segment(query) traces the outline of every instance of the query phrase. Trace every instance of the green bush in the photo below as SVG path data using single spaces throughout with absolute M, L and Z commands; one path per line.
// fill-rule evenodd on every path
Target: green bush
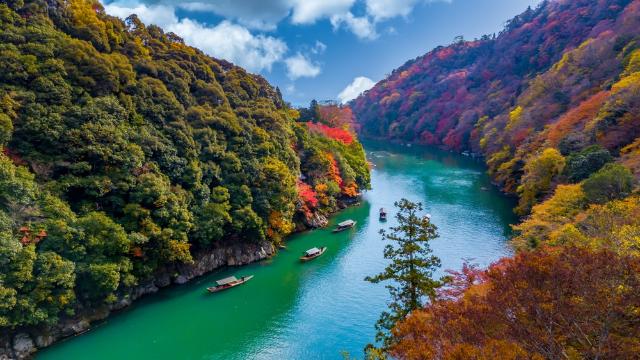
M 621 165 L 611 163 L 606 165 L 600 170 L 589 177 L 582 185 L 585 195 L 590 203 L 594 203 L 603 204 L 609 201 L 617 199 L 621 199 L 629 195 L 633 190 L 634 183 L 635 179 L 629 169 Z

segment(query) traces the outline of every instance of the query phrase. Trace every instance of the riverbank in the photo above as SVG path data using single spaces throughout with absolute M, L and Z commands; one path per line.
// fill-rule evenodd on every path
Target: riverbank
M 103 320 L 113 313 L 126 308 L 143 296 L 156 293 L 159 289 L 174 285 L 182 285 L 197 277 L 201 276 L 225 266 L 241 266 L 269 258 L 277 252 L 271 243 L 266 242 L 259 244 L 243 243 L 220 247 L 196 255 L 192 264 L 173 264 L 162 270 L 151 280 L 132 288 L 120 296 L 118 300 L 111 304 L 91 309 L 80 309 L 77 316 L 62 318 L 60 322 L 52 326 L 20 329 L 12 334 L 3 334 L 0 338 L 0 359 L 23 359 L 31 357 L 37 350 L 47 347 L 63 339 L 81 334 L 89 330 L 93 323 Z
M 277 253 L 276 247 L 270 242 L 256 243 L 221 244 L 207 251 L 201 251 L 193 256 L 193 262 L 188 264 L 171 264 L 157 273 L 154 277 L 144 283 L 129 289 L 125 293 L 121 294 L 115 302 L 96 308 L 87 309 L 79 308 L 76 315 L 62 318 L 56 325 L 22 328 L 7 334 L 0 334 L 0 360 L 15 360 L 28 359 L 34 356 L 38 350 L 48 347 L 60 341 L 83 334 L 91 329 L 93 325 L 106 319 L 111 315 L 125 309 L 144 296 L 157 293 L 160 289 L 175 285 L 183 285 L 197 278 L 224 267 L 237 267 L 250 264 L 270 258 Z M 360 197 L 356 199 L 342 199 L 333 213 L 326 215 L 315 212 L 311 216 L 296 223 L 295 233 L 326 227 L 329 222 L 328 217 L 358 203 Z

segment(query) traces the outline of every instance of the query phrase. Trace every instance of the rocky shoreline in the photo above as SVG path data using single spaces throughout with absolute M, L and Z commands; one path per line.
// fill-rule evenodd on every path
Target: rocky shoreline
M 22 328 L 7 334 L 0 334 L 0 360 L 14 360 L 29 359 L 39 350 L 47 347 L 61 340 L 78 335 L 90 330 L 93 323 L 105 319 L 111 314 L 129 306 L 136 300 L 146 295 L 153 294 L 166 286 L 184 284 L 195 278 L 203 275 L 225 266 L 240 266 L 263 260 L 273 256 L 276 252 L 274 245 L 268 242 L 258 243 L 242 243 L 230 245 L 222 245 L 208 251 L 193 255 L 194 262 L 189 264 L 173 264 L 158 272 L 153 279 L 137 286 L 122 294 L 116 302 L 96 308 L 86 309 L 77 309 L 77 315 L 70 317 L 64 317 L 56 324 L 51 326 Z M 321 214 L 314 213 L 312 217 L 303 221 L 295 230 L 300 231 L 316 228 L 326 227 L 328 223 L 327 217 Z M 354 204 L 341 203 L 338 208 L 342 209 Z

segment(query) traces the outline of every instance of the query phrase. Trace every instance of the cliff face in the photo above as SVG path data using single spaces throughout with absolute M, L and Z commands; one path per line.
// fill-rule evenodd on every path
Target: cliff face
M 363 135 L 436 145 L 459 151 L 466 150 L 484 154 L 494 178 L 508 191 L 515 192 L 529 157 L 547 147 L 556 147 L 566 156 L 597 144 L 617 156 L 625 146 L 634 143 L 639 135 L 637 85 L 638 32 L 640 12 L 640 2 L 625 0 L 587 1 L 552 0 L 543 2 L 537 9 L 530 9 L 511 20 L 497 37 L 487 36 L 481 39 L 438 48 L 423 56 L 408 62 L 351 104 Z

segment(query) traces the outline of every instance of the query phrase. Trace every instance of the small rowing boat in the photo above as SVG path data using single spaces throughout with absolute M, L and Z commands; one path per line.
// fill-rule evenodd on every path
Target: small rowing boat
M 348 229 L 352 228 L 355 226 L 356 222 L 352 220 L 346 220 L 346 221 L 339 223 L 335 229 L 332 231 L 335 233 L 347 230 Z
M 383 207 L 382 209 L 381 207 L 379 214 L 379 220 L 382 221 L 386 221 L 387 219 L 387 214 Z
M 318 248 L 314 247 L 314 248 L 308 250 L 304 252 L 304 255 L 299 259 L 304 262 L 309 261 L 316 258 L 320 256 L 326 251 L 327 247 Z
M 208 287 L 207 290 L 212 293 L 217 292 L 231 288 L 245 283 L 253 278 L 255 276 L 251 275 L 249 276 L 244 276 L 239 279 L 234 276 L 229 277 L 216 281 L 216 286 Z

